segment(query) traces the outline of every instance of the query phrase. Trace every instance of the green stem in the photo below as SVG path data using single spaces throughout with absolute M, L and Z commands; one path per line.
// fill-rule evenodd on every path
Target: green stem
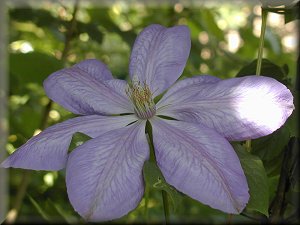
M 264 41 L 266 28 L 267 24 L 267 19 L 268 11 L 266 11 L 263 7 L 262 10 L 262 18 L 261 31 L 259 44 L 258 55 L 256 71 L 256 75 L 258 75 L 259 76 L 261 72 L 261 68 L 263 56 Z
M 147 120 L 146 127 L 147 139 L 149 146 L 150 152 L 150 156 L 149 161 L 155 162 L 155 155 L 153 147 L 152 138 L 152 129 L 151 125 Z M 148 224 L 150 223 L 149 218 L 149 213 L 148 206 L 150 195 L 150 189 L 148 185 L 150 184 L 146 183 L 145 186 L 145 204 L 144 213 L 146 224 Z
M 264 44 L 265 34 L 267 23 L 267 19 L 268 11 L 266 11 L 263 7 L 262 9 L 262 18 L 261 31 L 259 43 L 258 55 L 257 59 L 256 74 L 258 77 L 261 73 L 261 70 L 263 55 Z M 251 152 L 251 139 L 247 140 L 246 141 L 245 146 L 248 152 Z
M 228 214 L 226 225 L 227 223 L 228 225 L 232 224 L 232 220 L 234 215 L 232 214 Z
M 167 192 L 163 190 L 162 191 L 162 196 L 163 202 L 164 212 L 165 220 L 165 224 L 170 224 L 170 212 L 168 199 Z
M 152 127 L 149 121 L 147 121 L 146 126 L 146 131 L 148 135 L 148 137 L 147 137 L 150 150 L 150 159 L 148 159 L 152 162 L 155 162 L 156 164 L 156 158 L 154 150 L 153 140 L 152 131 Z
M 251 139 L 247 140 L 246 139 L 245 147 L 248 152 L 251 152 Z
M 148 225 L 149 219 L 148 206 L 149 200 L 149 196 L 150 196 L 149 192 L 149 188 L 146 183 L 145 188 L 145 206 L 144 210 L 145 220 Z
M 146 131 L 148 135 L 148 140 L 150 151 L 150 158 L 149 160 L 156 163 L 156 159 L 153 142 L 152 129 L 151 123 L 147 121 L 146 127 Z M 165 220 L 165 224 L 169 224 L 170 218 L 170 212 L 168 199 L 167 192 L 163 190 L 162 191 L 162 197 L 164 212 Z M 147 210 L 147 206 L 146 202 L 148 203 L 149 194 L 146 193 L 145 206 L 146 207 L 145 211 L 146 212 L 145 215 L 149 214 L 148 213 L 146 210 Z M 147 186 L 147 184 L 145 185 Z M 147 187 L 146 188 L 147 191 Z

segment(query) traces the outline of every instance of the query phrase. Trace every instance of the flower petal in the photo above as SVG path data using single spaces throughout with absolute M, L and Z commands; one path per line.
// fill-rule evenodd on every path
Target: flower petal
M 82 61 L 74 65 L 74 67 L 77 67 L 86 73 L 83 75 L 89 76 L 96 80 L 101 81 L 113 79 L 113 77 L 110 71 L 104 63 L 95 59 L 89 59 Z
M 227 140 L 211 129 L 201 126 L 179 121 L 163 120 L 155 117 L 151 122 L 153 129 L 153 139 L 157 162 L 167 182 L 172 185 L 180 191 L 205 204 L 228 213 L 240 213 L 247 203 L 249 198 L 247 181 L 242 169 L 238 158 L 232 147 Z
M 100 71 L 98 67 L 92 68 L 88 68 L 86 63 L 83 65 L 76 65 L 70 68 L 60 70 L 50 75 L 44 82 L 44 87 L 48 97 L 70 111 L 76 114 L 90 115 L 91 114 L 111 114 L 132 113 L 133 111 L 132 107 L 126 94 L 121 95 L 120 91 L 116 91 L 112 85 L 105 84 L 105 82 L 112 82 L 106 79 L 109 75 L 104 75 L 97 78 L 94 72 Z M 94 65 L 94 63 L 89 63 L 89 65 Z M 108 72 L 103 69 L 104 73 Z M 103 81 L 104 78 L 107 81 Z
M 185 95 L 180 95 L 180 91 L 185 91 L 185 88 L 196 85 L 205 84 L 210 84 L 215 83 L 221 80 L 222 79 L 213 76 L 207 75 L 198 75 L 200 76 L 196 76 L 189 78 L 184 79 L 177 82 L 164 94 L 162 98 L 157 104 L 157 111 L 159 114 L 160 107 L 164 107 L 166 105 L 171 103 L 175 100 L 176 101 L 174 102 L 179 101 L 178 97 L 181 97 L 180 101 L 184 101 L 184 100 L 189 97 Z
M 104 82 L 106 86 L 107 85 L 110 88 L 114 90 L 114 91 L 127 98 L 126 89 L 128 86 L 127 82 L 125 80 L 115 79 L 110 79 L 112 80 L 107 80 Z M 128 103 L 130 105 L 133 103 L 130 103 L 132 102 Z M 133 108 L 132 111 L 134 111 Z
M 144 191 L 142 172 L 144 162 L 149 156 L 149 149 L 145 134 L 145 122 L 143 121 L 105 134 L 92 140 L 88 141 L 70 153 L 67 165 L 66 178 L 68 195 L 71 203 L 77 212 L 88 221 L 103 221 L 115 219 L 123 216 L 136 207 L 142 198 Z
M 160 104 L 159 114 L 169 116 L 179 120 L 190 122 L 197 122 L 214 129 L 229 140 L 239 140 L 252 139 L 267 135 L 273 132 L 282 126 L 291 114 L 294 108 L 292 94 L 284 85 L 272 78 L 260 76 L 247 76 L 247 77 L 227 79 L 211 84 L 198 84 L 187 86 L 174 93 L 169 99 L 163 100 L 165 104 Z
M 139 35 L 135 41 L 130 60 L 130 66 L 129 68 L 131 79 L 136 75 L 140 82 L 146 82 L 155 97 L 173 84 L 179 77 L 182 73 L 189 55 L 191 43 L 189 29 L 185 26 L 175 26 L 171 28 L 166 28 L 160 25 L 151 25 L 144 29 Z
M 11 167 L 38 170 L 59 170 L 65 167 L 67 156 L 67 151 L 74 133 L 79 132 L 86 134 L 93 138 L 112 130 L 119 128 L 124 127 L 130 123 L 137 120 L 135 116 L 120 116 L 110 117 L 95 115 L 90 116 L 83 116 L 71 119 L 52 126 L 30 139 L 3 162 L 1 166 L 6 168 Z

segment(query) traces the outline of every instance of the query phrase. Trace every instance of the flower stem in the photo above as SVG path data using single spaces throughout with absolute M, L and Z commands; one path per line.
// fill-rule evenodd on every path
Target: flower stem
M 261 31 L 259 43 L 258 55 L 257 59 L 256 74 L 258 77 L 261 73 L 261 70 L 263 55 L 264 44 L 265 34 L 267 23 L 267 19 L 268 11 L 266 11 L 263 7 L 262 9 L 262 16 Z M 248 152 L 252 151 L 251 150 L 251 139 L 247 140 L 246 141 L 245 146 Z
M 147 121 L 146 128 L 146 129 L 148 136 L 148 140 L 150 151 L 150 158 L 149 160 L 156 163 L 156 158 L 154 148 L 153 140 L 152 129 L 151 125 L 149 121 Z M 169 224 L 170 219 L 170 213 L 168 197 L 167 195 L 168 195 L 166 191 L 162 190 L 162 197 L 165 220 L 165 223 L 163 224 Z M 149 219 L 147 209 L 148 200 L 149 196 L 149 193 L 146 192 L 145 201 L 145 214 L 147 217 L 147 219 Z M 147 183 L 146 185 L 146 191 L 150 191 L 148 190 L 147 189 Z
M 248 152 L 251 152 L 251 139 L 247 140 L 246 139 L 245 147 Z
M 263 56 L 264 41 L 266 28 L 267 23 L 267 19 L 268 11 L 266 11 L 263 7 L 262 9 L 262 16 L 261 31 L 259 44 L 258 55 L 256 71 L 256 75 L 259 76 L 261 73 L 261 68 Z
M 234 214 L 228 214 L 227 220 L 226 223 L 227 224 L 229 225 L 232 224 L 232 221 Z
M 166 191 L 162 190 L 162 196 L 163 202 L 164 212 L 165 220 L 165 224 L 170 224 L 170 214 L 169 205 L 167 193 Z
M 144 210 L 145 220 L 148 225 L 149 218 L 148 207 L 150 193 L 149 192 L 149 188 L 146 183 L 145 188 L 145 206 Z

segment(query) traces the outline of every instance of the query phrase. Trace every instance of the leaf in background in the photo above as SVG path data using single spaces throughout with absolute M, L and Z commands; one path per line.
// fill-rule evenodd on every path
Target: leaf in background
M 292 7 L 294 8 L 288 9 L 286 10 L 284 14 L 285 24 L 295 20 L 299 20 L 299 6 L 300 2 L 297 3 L 297 4 Z
M 33 134 L 35 130 L 39 128 L 41 117 L 41 110 L 33 110 L 32 106 L 26 105 L 22 106 L 16 110 L 10 112 L 9 123 L 10 121 L 11 132 L 18 134 L 22 134 L 22 135 L 26 140 L 30 138 Z
M 271 218 L 278 215 L 279 216 L 285 215 L 285 218 L 290 218 L 295 217 L 292 215 L 299 211 L 299 188 L 297 192 L 297 181 L 299 185 L 299 149 L 300 139 L 296 137 L 291 137 L 289 141 L 284 150 L 284 154 L 282 158 L 282 167 L 280 173 L 280 177 L 278 185 L 277 184 L 276 194 L 274 197 L 270 206 Z M 288 223 L 293 223 L 291 219 L 287 219 Z
M 34 133 L 36 129 L 40 128 L 41 119 L 44 112 L 44 108 L 49 100 L 45 96 L 43 88 L 39 85 L 34 83 L 29 83 L 20 87 L 19 86 L 20 90 L 16 90 L 16 85 L 11 83 L 11 88 L 15 92 L 20 92 L 22 94 L 15 95 L 10 95 L 9 100 L 9 109 L 10 117 L 9 115 L 10 132 L 22 138 L 20 140 L 18 137 L 18 142 L 16 146 L 20 146 L 20 145 L 25 143 Z M 27 93 L 23 95 L 22 92 Z
M 153 162 L 147 161 L 144 163 L 143 172 L 144 178 L 147 186 L 148 184 L 150 188 L 157 191 L 158 190 L 163 190 L 167 192 L 171 200 L 173 208 L 173 211 L 175 211 L 182 200 L 182 195 L 174 188 L 169 185 L 165 180 L 158 166 Z
M 103 33 L 100 31 L 95 23 L 84 23 L 77 21 L 77 33 L 74 34 L 77 35 L 78 35 L 82 33 L 87 33 L 91 39 L 101 44 L 103 40 Z
M 265 34 L 265 48 L 268 45 L 270 45 L 271 48 L 276 55 L 280 56 L 282 51 L 281 48 L 281 39 L 271 30 L 267 30 Z
M 210 34 L 210 37 L 216 37 L 220 42 L 220 40 L 224 40 L 224 36 L 225 36 L 223 32 L 218 26 L 216 22 L 214 14 L 213 14 L 211 9 L 202 8 L 201 11 L 200 15 L 201 19 L 200 18 L 199 22 L 206 31 Z
M 44 28 L 49 29 L 55 34 L 56 33 L 62 33 L 58 30 L 61 26 L 68 27 L 70 26 L 71 21 L 66 21 L 52 15 L 49 11 L 43 9 L 21 8 L 17 8 L 19 9 L 14 9 L 10 10 L 10 16 L 15 20 L 21 22 L 33 22 L 36 26 Z M 88 33 L 89 36 L 94 40 L 101 44 L 103 38 L 103 34 L 102 33 L 98 28 L 95 23 L 85 23 L 78 21 L 77 20 L 76 32 L 74 32 L 74 36 L 76 36 L 82 33 Z
M 252 59 L 256 57 L 257 57 L 257 55 L 255 51 L 253 51 L 253 46 L 259 42 L 259 38 L 254 35 L 253 32 L 253 28 L 250 24 L 253 23 L 253 18 L 250 17 L 249 20 L 250 25 L 249 23 L 248 25 L 244 27 L 240 27 L 239 30 L 238 30 L 242 40 L 246 42 L 247 44 L 242 45 L 238 50 L 236 54 L 238 56 L 244 60 L 248 59 Z M 244 64 L 247 63 L 246 61 Z
M 252 140 L 251 144 L 252 146 L 252 153 L 260 157 L 264 163 L 264 165 L 266 169 L 268 175 L 273 176 L 279 174 L 282 161 L 282 156 L 284 148 L 287 144 L 289 140 L 290 136 L 289 128 L 285 125 L 279 129 L 271 134 L 257 139 Z
M 300 92 L 298 90 L 292 90 L 292 92 L 294 99 L 294 104 L 295 108 L 292 114 L 287 120 L 285 124 L 289 129 L 290 133 L 290 137 L 295 136 L 299 137 L 299 124 L 298 120 L 299 116 L 299 96 Z M 299 86 L 299 81 L 298 84 Z M 297 87 L 295 88 L 297 89 Z
M 298 0 L 297 4 L 293 5 L 292 7 L 288 7 L 282 8 L 283 7 L 273 8 L 265 8 L 266 11 L 279 14 L 284 15 L 285 23 L 288 23 L 294 20 L 300 19 L 299 18 L 299 7 L 300 3 Z
M 109 14 L 109 8 L 108 8 L 102 7 L 104 8 L 95 8 L 87 9 L 87 11 L 90 16 L 92 21 L 99 21 L 99 25 L 102 27 L 104 27 L 107 31 L 118 34 L 124 41 L 128 43 L 129 46 L 133 46 L 136 36 L 135 32 L 132 30 L 126 31 L 122 31 L 119 27 L 113 20 Z
M 79 222 L 78 218 L 76 217 L 72 214 L 66 211 L 63 207 L 58 204 L 54 202 L 49 199 L 47 200 L 50 205 L 52 205 L 52 206 L 60 216 L 64 219 L 67 224 L 75 224 Z
M 42 217 L 44 219 L 49 222 L 51 222 L 51 220 L 49 216 L 47 214 L 35 200 L 28 194 L 27 195 L 30 201 L 36 209 L 38 212 Z
M 10 17 L 17 21 L 24 22 L 32 22 L 36 25 L 42 27 L 42 26 L 49 27 L 49 26 L 56 27 L 58 30 L 59 25 L 63 22 L 58 18 L 54 17 L 50 12 L 50 11 L 42 9 L 24 8 L 14 8 L 9 11 Z
M 261 213 L 268 216 L 269 198 L 269 194 L 268 179 L 262 161 L 256 156 L 249 154 L 243 146 L 238 144 L 234 144 L 234 148 L 239 158 L 247 180 L 249 188 L 250 199 L 246 207 L 249 210 L 253 210 Z
M 287 164 L 286 167 L 289 168 L 288 174 L 289 176 L 289 181 L 293 190 L 299 192 L 299 184 L 300 180 L 299 173 L 299 154 L 300 138 L 298 137 L 291 137 L 287 146 L 287 147 L 290 151 L 290 159 Z
M 63 66 L 62 62 L 54 57 L 43 53 L 37 52 L 31 52 L 26 54 L 20 53 L 14 53 L 10 54 L 9 62 L 9 66 L 10 74 L 13 78 L 14 81 L 20 83 L 18 84 L 23 85 L 26 83 L 31 83 L 29 82 L 36 83 L 42 85 L 44 79 L 52 73 L 64 67 Z M 10 90 L 13 92 L 15 90 Z
M 269 194 L 269 197 L 270 203 L 274 197 L 275 197 L 278 184 L 280 176 L 281 175 L 274 175 L 276 176 L 268 177 Z
M 73 134 L 70 145 L 69 146 L 68 152 L 70 153 L 72 151 L 77 147 L 81 145 L 85 142 L 91 139 L 92 138 L 87 135 L 80 132 L 77 132 Z
M 261 74 L 260 75 L 271 77 L 288 86 L 292 85 L 291 84 L 291 81 L 287 74 L 288 70 L 288 68 L 286 64 L 281 67 L 273 63 L 267 59 L 263 59 L 262 62 L 261 70 Z M 237 77 L 241 77 L 251 75 L 255 75 L 256 71 L 257 59 L 245 66 L 240 70 L 236 76 Z

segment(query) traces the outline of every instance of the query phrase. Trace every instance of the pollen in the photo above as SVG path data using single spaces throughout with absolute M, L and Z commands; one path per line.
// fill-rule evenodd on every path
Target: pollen
M 152 93 L 149 87 L 145 82 L 143 83 L 134 79 L 133 78 L 133 82 L 129 84 L 126 90 L 127 95 L 131 101 L 134 107 L 134 110 L 137 116 L 142 119 L 148 119 L 154 116 L 156 112 L 156 107 L 154 102 L 153 99 Z

